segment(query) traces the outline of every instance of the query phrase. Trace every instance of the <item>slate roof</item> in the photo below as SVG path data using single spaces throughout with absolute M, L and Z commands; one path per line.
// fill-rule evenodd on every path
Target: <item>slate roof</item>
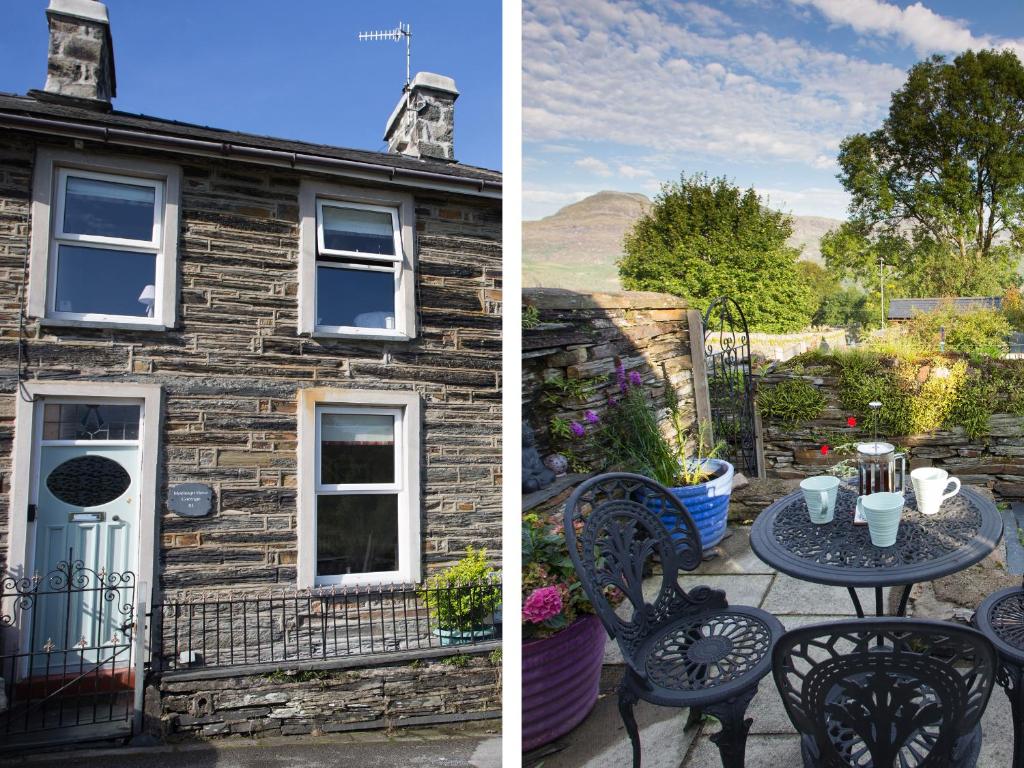
M 393 153 L 376 152 L 283 139 L 221 129 L 114 110 L 106 112 L 53 101 L 0 92 L 0 114 L 10 114 L 69 121 L 96 126 L 127 129 L 149 133 L 204 140 L 291 153 L 297 153 L 417 171 L 422 171 L 450 176 L 454 179 L 470 179 L 500 184 L 503 176 L 498 171 L 452 162 L 430 159 L 421 159 Z
M 1001 309 L 1001 297 L 958 297 L 956 298 L 926 298 L 894 299 L 890 300 L 888 311 L 888 319 L 893 320 L 911 319 L 916 313 L 926 313 L 935 309 L 941 304 L 952 302 L 955 309 L 962 311 L 981 309 Z

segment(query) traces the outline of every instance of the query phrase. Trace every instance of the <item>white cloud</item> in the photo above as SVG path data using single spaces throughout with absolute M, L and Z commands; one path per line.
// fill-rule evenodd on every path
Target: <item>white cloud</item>
M 790 0 L 794 5 L 814 7 L 832 23 L 849 26 L 857 32 L 895 38 L 905 45 L 912 47 L 921 55 L 933 52 L 959 52 L 967 49 L 1006 48 L 1024 55 L 1024 40 L 998 39 L 989 36 L 972 34 L 965 21 L 939 15 L 918 1 L 904 8 L 882 0 Z
M 821 170 L 843 136 L 878 126 L 887 110 L 890 92 L 901 85 L 906 74 L 899 68 L 816 48 L 807 42 L 737 29 L 728 17 L 716 19 L 717 33 L 708 33 L 677 4 L 666 0 L 582 0 L 562 4 L 551 0 L 528 0 L 524 5 L 524 140 L 534 144 L 603 143 L 643 149 L 672 157 L 672 166 L 680 167 L 680 158 L 700 158 L 700 163 L 713 170 L 710 160 L 764 164 L 779 161 Z M 592 172 L 603 172 L 595 165 L 588 163 Z
M 756 187 L 757 192 L 771 208 L 803 216 L 820 216 L 839 219 L 846 219 L 849 200 L 849 195 L 839 187 L 832 188 L 812 187 L 800 189 L 786 189 L 763 187 Z
M 653 172 L 649 170 L 632 166 L 631 165 L 622 163 L 618 165 L 617 170 L 618 175 L 627 178 L 632 179 L 652 177 L 654 176 Z
M 589 172 L 605 177 L 611 176 L 612 172 L 606 163 L 594 157 L 588 156 L 575 161 L 574 165 Z

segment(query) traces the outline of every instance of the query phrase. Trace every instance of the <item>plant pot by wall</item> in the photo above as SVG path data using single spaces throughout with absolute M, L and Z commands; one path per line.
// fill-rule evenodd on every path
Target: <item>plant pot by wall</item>
M 493 638 L 496 636 L 496 629 L 493 625 L 469 630 L 464 630 L 437 628 L 433 630 L 435 635 L 439 637 L 441 646 L 449 646 L 466 644 Z
M 523 643 L 522 651 L 522 751 L 529 751 L 568 733 L 588 715 L 597 700 L 604 649 L 607 635 L 598 617 L 588 613 L 565 629 L 549 637 Z
M 718 474 L 707 482 L 691 486 L 674 487 L 669 490 L 681 501 L 693 518 L 700 532 L 704 552 L 717 545 L 725 535 L 734 471 L 732 463 L 718 459 L 709 459 L 704 462 Z M 662 501 L 657 498 L 649 498 L 646 503 L 648 508 L 660 516 L 665 525 L 670 528 L 675 525 L 676 516 L 671 509 L 665 510 Z

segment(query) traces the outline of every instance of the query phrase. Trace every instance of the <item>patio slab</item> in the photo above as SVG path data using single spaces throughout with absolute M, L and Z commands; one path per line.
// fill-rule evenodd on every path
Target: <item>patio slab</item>
M 761 607 L 765 610 L 776 615 L 795 614 L 856 616 L 855 609 L 846 588 L 820 585 L 800 580 L 781 573 L 776 576 Z M 867 614 L 874 613 L 874 589 L 858 589 L 857 592 L 862 606 Z M 888 606 L 890 589 L 883 589 L 883 606 Z
M 715 548 L 719 555 L 702 563 L 696 572 L 698 574 L 761 574 L 770 575 L 775 573 L 775 569 L 761 561 L 749 547 L 750 526 L 730 526 L 731 535 L 726 538 Z
M 601 696 L 588 718 L 569 734 L 552 744 L 524 756 L 523 768 L 608 768 L 612 766 L 628 766 L 632 764 L 631 746 L 619 714 L 616 695 Z M 640 701 L 635 709 L 641 739 L 642 761 L 643 768 L 678 768 L 682 765 L 691 744 L 700 729 L 696 727 L 684 731 L 688 710 L 656 706 Z
M 784 765 L 793 768 L 802 765 L 798 736 L 794 733 L 782 735 L 759 735 L 751 734 L 748 738 L 746 750 L 745 768 L 779 768 Z M 682 768 L 718 768 L 722 765 L 717 746 L 710 740 L 708 735 L 712 730 L 708 729 L 697 738 Z

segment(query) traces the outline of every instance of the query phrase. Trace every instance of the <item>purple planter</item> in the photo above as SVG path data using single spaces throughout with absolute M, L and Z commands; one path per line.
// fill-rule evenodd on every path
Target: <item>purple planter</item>
M 522 650 L 522 749 L 526 753 L 569 732 L 587 716 L 597 701 L 604 647 L 607 635 L 598 617 L 588 613 L 565 629 L 547 638 L 523 643 Z

